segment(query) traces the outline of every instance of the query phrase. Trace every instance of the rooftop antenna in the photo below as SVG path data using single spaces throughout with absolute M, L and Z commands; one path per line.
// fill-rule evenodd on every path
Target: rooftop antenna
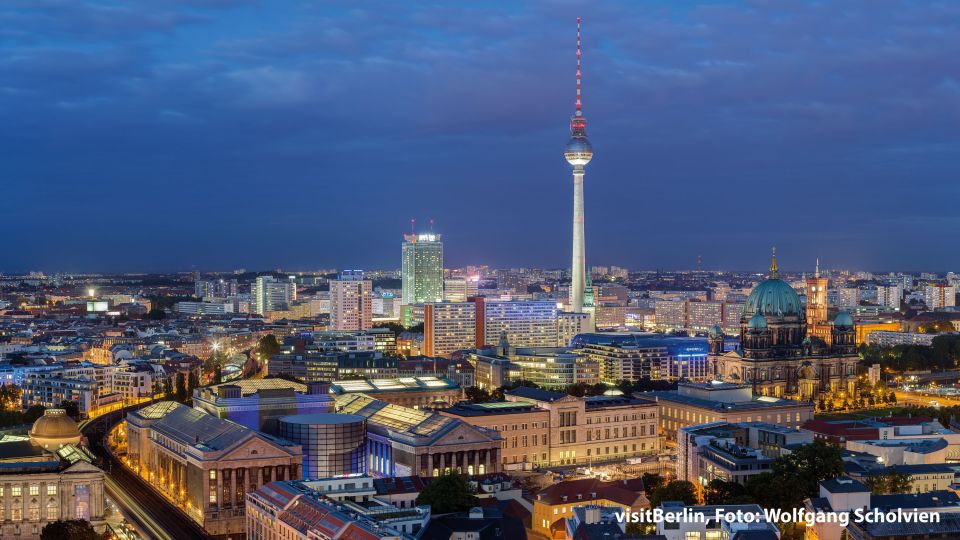
M 577 50 L 576 54 L 577 60 L 576 83 L 576 116 L 582 116 L 581 107 L 581 17 L 577 16 Z
M 429 223 L 430 233 L 433 234 L 434 230 L 433 231 L 434 220 L 431 218 L 429 221 Z
M 417 234 L 415 232 L 415 219 L 411 219 L 410 221 L 411 229 L 411 234 L 413 235 Z
M 697 271 L 700 272 L 701 272 L 702 266 L 702 257 L 703 256 L 699 255 L 697 257 Z

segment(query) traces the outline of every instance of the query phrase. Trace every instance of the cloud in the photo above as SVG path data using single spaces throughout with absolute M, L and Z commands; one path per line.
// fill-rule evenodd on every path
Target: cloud
M 180 233 L 223 245 L 216 258 L 257 238 L 276 243 L 275 261 L 244 260 L 242 253 L 228 256 L 239 264 L 356 264 L 394 265 L 396 232 L 412 215 L 437 217 L 454 243 L 447 250 L 453 263 L 564 265 L 568 248 L 569 178 L 561 153 L 573 100 L 573 19 L 584 15 L 584 101 L 596 155 L 588 173 L 588 257 L 597 262 L 660 268 L 688 264 L 690 249 L 732 269 L 759 265 L 774 234 L 803 256 L 827 251 L 839 262 L 850 252 L 845 242 L 810 238 L 809 231 L 858 229 L 860 250 L 844 264 L 892 267 L 904 256 L 889 241 L 891 234 L 948 241 L 949 204 L 959 193 L 955 180 L 956 126 L 960 118 L 954 52 L 960 48 L 960 5 L 954 3 L 844 2 L 584 3 L 575 1 L 418 3 L 375 2 L 277 3 L 206 0 L 130 3 L 14 0 L 0 7 L 0 141 L 11 155 L 0 166 L 12 198 L 0 203 L 0 226 L 10 227 L 39 207 L 48 211 L 39 242 L 68 250 L 54 257 L 12 248 L 0 260 L 0 269 L 69 262 L 73 247 L 56 242 L 57 233 L 77 218 L 77 194 L 95 192 L 111 211 L 163 202 L 162 211 L 148 213 L 135 235 L 106 221 L 86 223 L 92 237 L 123 239 L 131 249 L 100 259 L 107 266 L 143 268 L 154 261 L 151 243 Z M 941 269 L 960 260 L 922 242 L 910 246 L 913 260 Z M 349 237 L 326 251 L 303 250 L 318 234 L 349 223 Z M 181 256 L 198 264 L 218 264 L 211 251 L 183 245 Z M 936 200 L 908 195 L 917 184 L 938 194 Z M 496 221 L 463 218 L 465 213 L 496 213 Z M 642 231 L 642 250 L 623 231 Z M 281 190 L 282 196 L 263 197 L 263 190 Z M 191 214 L 189 227 L 176 218 Z M 936 227 L 922 217 L 939 216 Z

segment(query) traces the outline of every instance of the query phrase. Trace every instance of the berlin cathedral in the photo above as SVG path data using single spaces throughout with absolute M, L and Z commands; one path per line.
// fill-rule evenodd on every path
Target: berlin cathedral
M 717 326 L 709 334 L 709 363 L 712 376 L 717 380 L 751 385 L 755 395 L 791 398 L 812 401 L 825 393 L 856 392 L 858 356 L 856 345 L 854 323 L 849 313 L 841 311 L 832 322 L 828 321 L 826 303 L 827 279 L 819 276 L 819 267 L 813 277 L 806 280 L 807 305 L 804 311 L 798 294 L 791 285 L 780 279 L 775 251 L 768 278 L 754 288 L 746 301 L 740 323 L 740 345 L 736 350 L 724 352 L 724 334 Z

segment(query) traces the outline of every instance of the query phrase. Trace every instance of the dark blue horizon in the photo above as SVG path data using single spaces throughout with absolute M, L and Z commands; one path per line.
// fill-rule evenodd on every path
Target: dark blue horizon
M 742 2 L 589 2 L 573 0 L 404 4 L 391 2 L 269 3 L 250 0 L 173 0 L 156 3 L 13 0 L 0 7 L 0 179 L 0 227 L 6 232 L 0 273 L 34 270 L 82 272 L 399 267 L 400 243 L 412 217 L 444 235 L 447 266 L 568 267 L 570 258 L 572 179 L 563 152 L 574 102 L 575 20 L 584 17 L 584 110 L 595 155 L 585 174 L 587 265 L 615 265 L 638 269 L 691 269 L 701 255 L 703 269 L 766 269 L 773 244 L 785 270 L 812 269 L 816 256 L 826 268 L 944 271 L 960 269 L 960 251 L 951 248 L 960 230 L 956 158 L 960 140 L 960 83 L 955 68 L 960 42 L 960 4 L 852 1 L 841 4 Z

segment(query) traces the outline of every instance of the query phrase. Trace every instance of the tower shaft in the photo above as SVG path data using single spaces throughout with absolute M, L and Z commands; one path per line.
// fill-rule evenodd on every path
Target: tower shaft
M 573 312 L 582 312 L 583 308 L 586 277 L 584 218 L 584 195 L 583 188 L 584 170 L 583 166 L 574 166 L 573 172 L 574 186 L 573 231 L 572 259 L 571 272 L 570 302 Z

